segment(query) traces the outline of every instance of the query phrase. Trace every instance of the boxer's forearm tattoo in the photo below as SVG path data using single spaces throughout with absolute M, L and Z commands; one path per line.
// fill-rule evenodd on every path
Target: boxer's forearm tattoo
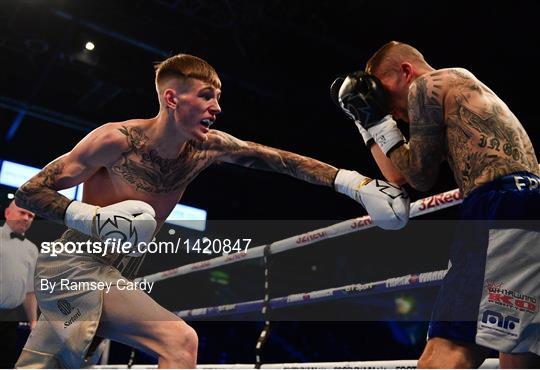
M 222 138 L 221 145 L 221 149 L 229 159 L 228 162 L 255 169 L 276 172 L 292 176 L 298 179 L 319 185 L 328 186 L 333 186 L 333 181 L 337 172 L 335 167 L 311 158 L 251 142 L 241 141 L 229 135 L 220 132 Z
M 419 77 L 409 91 L 409 97 L 410 143 L 399 147 L 390 153 L 390 158 L 406 179 L 409 184 L 420 190 L 428 190 L 433 184 L 437 176 L 440 163 L 443 157 L 444 139 L 443 113 L 440 98 L 441 94 L 439 78 L 436 74 L 429 83 L 429 89 L 427 78 Z
M 165 193 L 184 188 L 210 163 L 210 158 L 206 150 L 197 150 L 200 145 L 192 141 L 188 141 L 177 157 L 171 159 L 161 157 L 157 151 L 148 147 L 149 139 L 138 127 L 123 127 L 119 131 L 125 135 L 130 149 L 123 152 L 121 162 L 112 166 L 112 171 L 117 174 L 125 181 L 135 186 L 137 190 L 152 193 Z
M 276 172 L 292 176 L 298 179 L 319 185 L 332 186 L 337 169 L 331 166 L 316 160 L 289 152 L 267 147 L 254 143 L 248 142 L 249 152 L 237 158 L 234 163 L 242 166 L 262 170 Z
M 60 158 L 47 166 L 34 177 L 19 188 L 15 196 L 16 204 L 21 207 L 31 211 L 43 218 L 59 222 L 63 222 L 65 211 L 71 201 L 67 198 L 56 191 L 53 187 L 57 179 L 61 174 L 64 168 L 63 159 Z

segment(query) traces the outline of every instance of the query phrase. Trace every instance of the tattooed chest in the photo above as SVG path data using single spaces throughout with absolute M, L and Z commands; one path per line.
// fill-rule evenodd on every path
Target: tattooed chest
M 186 142 L 177 158 L 163 158 L 158 151 L 152 148 L 151 141 L 141 129 L 137 127 L 125 126 L 118 130 L 127 138 L 128 150 L 122 153 L 118 162 L 111 167 L 112 173 L 116 175 L 124 182 L 134 186 L 136 190 L 151 193 L 166 193 L 184 190 L 187 185 L 209 164 L 209 157 L 207 152 L 191 141 Z
M 160 157 L 151 151 L 135 154 L 124 154 L 119 162 L 112 167 L 112 172 L 116 175 L 120 177 L 122 181 L 130 184 L 136 188 L 136 190 L 152 193 L 164 193 L 182 190 L 189 184 L 204 167 L 204 163 L 190 158 L 166 159 Z

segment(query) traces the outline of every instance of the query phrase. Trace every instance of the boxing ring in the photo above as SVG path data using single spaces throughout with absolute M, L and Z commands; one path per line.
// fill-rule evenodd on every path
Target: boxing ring
M 430 271 L 404 275 L 367 283 L 359 283 L 271 298 L 269 294 L 268 267 L 268 260 L 271 256 L 325 240 L 365 230 L 375 226 L 368 215 L 341 222 L 322 228 L 276 241 L 270 244 L 253 247 L 244 252 L 239 252 L 181 266 L 145 276 L 139 277 L 134 281 L 143 281 L 156 282 L 205 270 L 258 258 L 263 258 L 265 272 L 264 295 L 262 299 L 208 307 L 196 308 L 173 312 L 185 320 L 195 319 L 212 318 L 226 315 L 259 312 L 265 317 L 272 310 L 285 307 L 303 305 L 354 297 L 360 297 L 439 285 L 444 278 L 447 270 Z M 255 346 L 255 364 L 215 365 L 198 365 L 199 368 L 348 368 L 416 368 L 416 360 L 336 362 L 302 363 L 284 363 L 266 364 L 262 362 L 261 351 L 268 337 L 270 323 L 267 319 Z M 413 218 L 457 205 L 462 202 L 459 191 L 456 189 L 411 202 L 410 218 Z M 143 368 L 152 367 L 152 365 L 132 365 L 132 360 L 127 365 L 107 365 L 106 351 L 98 368 L 113 368 L 124 367 Z M 498 368 L 498 359 L 487 359 L 481 368 Z
M 412 369 L 416 368 L 417 360 L 393 360 L 389 361 L 355 361 L 333 362 L 301 363 L 285 363 L 263 364 L 260 368 L 267 369 L 315 369 L 313 368 L 329 369 Z M 197 369 L 254 369 L 254 364 L 217 364 L 215 365 L 198 365 Z M 127 365 L 98 365 L 93 368 L 108 369 L 128 368 L 137 369 L 157 368 L 157 365 L 134 365 L 130 367 Z M 499 359 L 488 359 L 479 367 L 482 369 L 494 369 L 498 368 Z

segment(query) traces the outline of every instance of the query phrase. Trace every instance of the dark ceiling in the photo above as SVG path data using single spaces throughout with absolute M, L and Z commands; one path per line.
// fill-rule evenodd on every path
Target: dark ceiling
M 370 175 L 377 173 L 353 125 L 337 110 L 328 97 L 328 86 L 336 75 L 363 67 L 368 57 L 385 42 L 394 39 L 410 43 L 419 48 L 434 67 L 460 66 L 469 69 L 504 99 L 524 124 L 537 148 L 540 131 L 536 111 L 539 81 L 537 52 L 540 43 L 537 23 L 540 5 L 535 0 L 498 3 L 474 1 L 412 1 L 184 0 L 64 0 L 1 0 L 0 11 L 0 157 L 40 167 L 71 148 L 91 129 L 106 122 L 152 116 L 158 111 L 154 92 L 152 63 L 179 52 L 194 54 L 207 60 L 216 68 L 223 81 L 222 114 L 215 127 L 247 140 L 256 141 L 318 158 L 340 167 L 353 168 Z M 211 217 L 341 218 L 353 216 L 362 211 L 351 202 L 329 191 L 280 176 L 258 173 L 228 166 L 220 166 L 209 170 L 198 179 L 186 194 L 184 203 L 208 209 Z M 434 192 L 456 187 L 445 170 Z M 91 53 L 83 49 L 89 39 L 97 46 Z

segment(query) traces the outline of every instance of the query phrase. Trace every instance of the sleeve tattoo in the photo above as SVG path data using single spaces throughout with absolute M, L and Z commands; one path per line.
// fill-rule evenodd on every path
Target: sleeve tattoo
M 71 201 L 66 197 L 60 194 L 54 189 L 54 185 L 58 176 L 62 173 L 64 166 L 61 158 L 47 165 L 47 166 L 35 176 L 19 188 L 15 196 L 16 204 L 21 207 L 31 211 L 44 218 L 62 223 L 66 209 Z
M 440 99 L 440 88 L 437 82 L 437 73 L 428 78 L 420 76 L 411 87 L 409 93 L 410 142 L 394 150 L 390 155 L 391 160 L 407 180 L 410 185 L 422 191 L 428 190 L 434 183 L 438 174 L 439 166 L 443 159 L 445 140 L 444 141 L 443 109 Z M 428 81 L 431 86 L 428 90 Z
M 294 153 L 250 142 L 242 141 L 224 133 L 220 133 L 222 141 L 220 151 L 224 152 L 222 160 L 226 162 L 236 164 L 245 167 L 285 174 L 313 184 L 332 187 L 335 176 L 337 172 L 337 168 L 309 157 L 302 156 Z

